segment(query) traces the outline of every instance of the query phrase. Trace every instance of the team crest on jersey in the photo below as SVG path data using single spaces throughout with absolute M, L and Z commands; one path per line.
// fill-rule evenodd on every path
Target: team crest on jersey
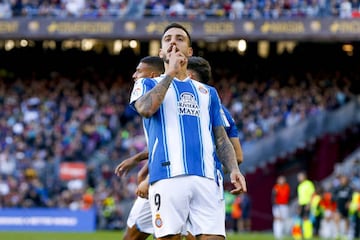
M 200 86 L 199 89 L 200 92 L 204 94 L 207 94 L 208 92 L 208 90 L 202 86 Z
M 180 94 L 180 98 L 177 105 L 178 105 L 178 111 L 180 115 L 184 115 L 199 116 L 200 114 L 200 109 L 195 97 L 192 93 L 187 92 Z
M 163 224 L 162 220 L 159 213 L 157 213 L 155 219 L 155 225 L 156 227 L 161 228 Z

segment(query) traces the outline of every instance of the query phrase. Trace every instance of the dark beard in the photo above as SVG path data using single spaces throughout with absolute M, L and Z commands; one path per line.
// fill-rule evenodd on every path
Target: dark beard
M 166 58 L 166 56 L 163 56 L 162 59 L 164 63 L 169 64 L 169 59 Z

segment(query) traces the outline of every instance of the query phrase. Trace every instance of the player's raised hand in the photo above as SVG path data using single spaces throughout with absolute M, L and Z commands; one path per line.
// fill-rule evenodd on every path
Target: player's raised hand
M 165 73 L 171 76 L 173 75 L 173 76 L 177 75 L 178 71 L 179 73 L 183 67 L 186 66 L 188 58 L 176 47 L 176 44 L 174 44 L 170 46 L 166 53 L 166 58 L 168 61 L 168 68 Z

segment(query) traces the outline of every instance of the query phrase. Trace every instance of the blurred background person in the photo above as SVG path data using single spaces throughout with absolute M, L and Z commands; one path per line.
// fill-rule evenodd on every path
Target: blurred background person
M 303 239 L 311 239 L 313 236 L 313 228 L 312 223 L 310 219 L 310 207 L 311 199 L 315 191 L 315 187 L 314 183 L 310 180 L 308 179 L 307 174 L 303 171 L 297 174 L 298 185 L 297 188 L 297 193 L 299 212 L 299 216 L 301 220 L 301 227 L 302 231 Z
M 252 204 L 250 195 L 247 193 L 241 193 L 240 196 L 241 215 L 240 222 L 240 231 L 244 231 L 247 232 L 251 231 L 251 212 Z
M 290 187 L 284 175 L 279 175 L 277 180 L 272 190 L 272 200 L 273 228 L 273 232 L 275 239 L 279 240 L 284 238 L 288 231 L 287 230 L 289 214 Z
M 346 175 L 342 174 L 339 177 L 339 185 L 338 185 L 334 187 L 332 195 L 333 199 L 336 203 L 335 221 L 337 233 L 337 237 L 345 237 L 349 235 L 349 223 L 350 225 L 349 216 L 349 208 L 351 201 L 353 193 L 353 189 L 350 184 L 349 179 Z
M 316 184 L 318 185 L 315 185 L 315 191 L 311 198 L 310 205 L 310 218 L 313 225 L 313 233 L 315 237 L 318 236 L 319 233 L 320 223 L 323 216 L 323 210 L 321 206 L 321 202 L 323 189 L 322 188 L 320 184 Z

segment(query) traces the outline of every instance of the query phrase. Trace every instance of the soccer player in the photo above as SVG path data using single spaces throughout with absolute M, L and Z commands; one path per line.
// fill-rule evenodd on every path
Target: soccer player
M 139 197 L 135 201 L 133 206 L 130 211 L 129 216 L 127 220 L 127 227 L 123 239 L 126 240 L 145 240 L 149 235 L 153 234 L 153 228 L 151 220 L 151 215 L 150 206 L 147 199 Z M 148 56 L 141 59 L 136 69 L 136 70 L 132 76 L 134 81 L 141 78 L 152 78 L 160 76 L 164 71 L 164 65 L 163 61 L 160 57 L 156 56 Z M 135 159 L 146 159 L 148 155 L 146 151 L 146 153 L 141 152 L 136 155 L 128 160 L 121 162 L 124 163 L 120 166 L 119 164 L 115 171 L 118 172 L 119 168 L 125 171 L 121 173 L 125 173 L 133 167 L 138 163 Z M 147 165 L 144 165 L 142 169 L 138 172 L 138 183 L 142 182 L 146 178 L 147 174 Z
M 236 160 L 235 152 L 225 132 L 221 104 L 216 89 L 187 77 L 187 59 L 193 54 L 190 35 L 182 25 L 173 22 L 165 28 L 161 41 L 161 47 L 159 55 L 165 61 L 165 72 L 161 77 L 153 79 L 145 78 L 136 81 L 131 94 L 130 103 L 139 114 L 143 117 L 149 152 L 149 201 L 151 206 L 155 237 L 159 239 L 181 239 L 181 231 L 186 224 L 191 223 L 189 229 L 192 234 L 202 239 L 225 239 L 225 220 L 217 180 L 216 168 L 217 156 L 230 174 L 230 178 L 234 188 L 231 192 L 237 194 L 247 191 L 245 178 L 241 173 Z
M 142 185 L 147 183 L 142 181 L 138 189 L 138 193 L 142 196 L 137 199 L 129 215 L 129 219 L 135 219 L 130 222 L 137 222 L 135 227 L 134 223 L 131 227 L 128 223 L 128 227 L 131 231 L 127 230 L 124 239 L 141 240 L 145 240 L 148 236 L 150 231 L 151 232 L 149 227 L 145 227 L 142 225 L 148 226 L 151 221 L 150 205 L 141 204 L 148 200 L 142 197 L 147 197 L 148 185 Z M 211 78 L 211 68 L 207 60 L 201 57 L 190 57 L 188 61 L 188 67 L 187 65 L 188 74 L 192 79 L 203 82 L 208 82 Z M 238 130 L 232 117 L 231 116 L 229 111 L 223 105 L 223 108 L 226 112 L 227 124 L 225 128 L 228 136 L 234 148 L 238 164 L 242 163 L 243 159 L 243 154 L 238 135 Z M 149 151 L 145 150 L 121 162 L 115 169 L 115 174 L 119 176 L 128 171 L 141 161 L 147 159 Z M 184 233 L 183 234 L 187 240 L 193 239 L 193 235 Z M 145 228 L 149 230 L 145 233 L 139 233 Z M 145 173 L 145 168 L 142 168 L 142 172 Z M 129 239 L 128 236 L 132 236 Z
M 204 83 L 208 83 L 212 78 L 211 69 L 209 62 L 205 59 L 201 57 L 193 56 L 188 59 L 188 63 L 187 70 L 189 77 L 193 79 Z M 223 104 L 222 107 L 226 117 L 226 122 L 225 129 L 228 136 L 235 151 L 236 157 L 238 164 L 241 164 L 243 160 L 243 153 L 241 145 L 239 140 L 238 131 L 235 121 L 232 117 L 230 112 Z
M 160 76 L 164 71 L 164 66 L 163 61 L 160 57 L 156 56 L 147 56 L 143 58 L 142 58 L 136 68 L 136 70 L 133 74 L 132 77 L 134 81 L 141 78 L 152 78 Z

